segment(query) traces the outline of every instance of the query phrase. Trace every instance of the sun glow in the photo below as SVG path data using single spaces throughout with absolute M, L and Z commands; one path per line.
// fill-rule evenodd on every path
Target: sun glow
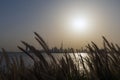
M 74 30 L 76 32 L 86 32 L 88 28 L 88 21 L 86 19 L 82 18 L 76 18 L 71 20 L 71 24 L 72 30 Z

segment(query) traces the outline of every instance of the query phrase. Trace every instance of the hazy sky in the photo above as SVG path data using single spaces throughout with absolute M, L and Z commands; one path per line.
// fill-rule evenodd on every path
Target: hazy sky
M 4 48 L 10 51 L 14 51 L 19 50 L 15 47 L 18 45 L 21 45 L 20 40 L 24 40 L 36 46 L 37 47 L 39 47 L 37 43 L 35 41 L 33 32 L 38 32 L 46 41 L 49 45 L 51 47 L 55 45 L 59 47 L 62 40 L 66 48 L 67 47 L 74 47 L 76 48 L 84 45 L 90 42 L 90 41 L 94 41 L 99 44 L 99 43 L 103 43 L 102 42 L 101 36 L 105 36 L 113 42 L 120 44 L 119 39 L 120 41 L 120 0 L 0 0 L 0 48 Z M 86 22 L 87 26 L 86 29 L 83 31 L 80 30 L 76 31 L 73 30 L 73 26 L 71 26 L 73 22 L 73 19 L 78 19 L 80 18 L 84 18 L 88 21 Z

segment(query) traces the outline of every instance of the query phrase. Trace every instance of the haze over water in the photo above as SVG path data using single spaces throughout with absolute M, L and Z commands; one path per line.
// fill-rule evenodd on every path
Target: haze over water
M 104 36 L 109 40 L 118 44 L 120 44 L 119 40 L 120 40 L 120 12 L 120 1 L 118 0 L 58 0 L 32 0 L 34 1 L 26 0 L 1 0 L 0 3 L 0 48 L 4 48 L 8 51 L 19 51 L 17 47 L 15 46 L 20 45 L 20 40 L 22 40 L 26 41 L 31 44 L 37 46 L 35 47 L 40 48 L 38 43 L 36 43 L 33 37 L 33 32 L 38 32 L 45 40 L 50 47 L 50 48 L 55 46 L 60 47 L 61 42 L 63 42 L 65 48 L 71 47 L 76 48 L 80 48 L 82 45 L 82 47 L 87 44 L 91 41 L 93 41 L 97 44 L 101 45 L 102 41 L 101 36 Z

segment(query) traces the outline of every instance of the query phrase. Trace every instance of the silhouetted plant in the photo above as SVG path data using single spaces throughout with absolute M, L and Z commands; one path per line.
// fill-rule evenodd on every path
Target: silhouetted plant
M 79 53 L 75 53 L 75 50 L 73 49 L 72 48 L 73 56 L 65 52 L 63 57 L 59 59 L 57 59 L 49 52 L 49 48 L 48 46 L 42 38 L 35 31 L 35 38 L 37 41 L 42 47 L 44 49 L 45 53 L 43 53 L 32 45 L 28 44 L 27 42 L 23 41 L 22 42 L 25 46 L 29 48 L 30 51 L 25 51 L 27 50 L 19 46 L 17 47 L 21 50 L 32 59 L 34 63 L 31 67 L 27 66 L 24 65 L 26 65 L 24 59 L 23 61 L 23 57 L 21 56 L 18 58 L 10 58 L 7 54 L 7 53 L 3 48 L 2 51 L 3 55 L 1 56 L 0 57 L 0 80 L 120 80 L 119 75 L 120 77 L 120 47 L 116 44 L 110 43 L 104 36 L 103 39 L 103 48 L 99 48 L 94 42 L 92 42 L 86 46 L 87 53 L 88 57 L 87 55 L 84 59 Z M 45 58 L 44 54 L 48 55 L 49 61 Z M 2 63 L 4 59 L 5 61 L 5 67 L 2 66 Z M 78 57 L 75 56 L 77 55 Z

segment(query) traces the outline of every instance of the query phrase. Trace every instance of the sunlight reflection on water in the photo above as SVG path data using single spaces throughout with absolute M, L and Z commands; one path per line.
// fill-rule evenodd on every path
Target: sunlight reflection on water
M 16 52 L 18 53 L 8 53 L 9 58 L 11 59 L 12 58 L 16 59 L 16 57 L 19 61 L 19 57 L 22 56 L 23 59 L 25 64 L 28 66 L 32 66 L 34 63 L 32 59 L 27 55 L 26 54 L 21 52 Z M 66 53 L 70 55 L 73 60 L 73 62 L 76 57 L 75 63 L 78 63 L 80 60 L 80 54 L 82 57 L 83 58 L 87 57 L 87 53 Z M 59 59 L 64 58 L 65 53 L 52 53 L 52 54 L 56 60 L 61 60 Z M 48 56 L 47 55 L 43 53 L 44 56 L 47 61 L 50 61 Z M 3 59 L 3 64 L 5 64 L 5 62 Z M 0 52 L 0 57 L 2 55 Z

